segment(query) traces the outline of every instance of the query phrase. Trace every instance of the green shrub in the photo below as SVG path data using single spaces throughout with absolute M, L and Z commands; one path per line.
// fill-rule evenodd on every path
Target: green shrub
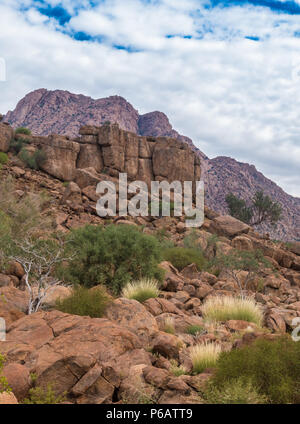
M 129 299 L 134 299 L 142 303 L 150 298 L 154 298 L 158 297 L 160 293 L 157 280 L 147 279 L 143 279 L 130 283 L 125 286 L 122 291 L 122 296 Z
M 89 287 L 100 284 L 105 285 L 116 294 L 119 294 L 124 286 L 129 282 L 133 280 L 139 280 L 143 278 L 155 279 L 161 282 L 165 272 L 158 266 L 162 259 L 160 245 L 156 238 L 142 233 L 137 228 L 127 225 L 118 226 L 114 225 L 110 225 L 106 227 L 87 225 L 87 226 L 71 231 L 69 247 L 71 253 L 76 252 L 76 256 L 63 271 L 62 276 L 64 279 Z
M 179 377 L 182 375 L 184 375 L 188 374 L 187 369 L 182 365 L 178 365 L 177 361 L 173 359 L 171 359 L 170 362 L 171 366 L 169 370 L 174 376 Z
M 15 130 L 15 134 L 18 134 L 31 135 L 31 133 L 30 129 L 24 127 L 20 127 Z
M 206 403 L 211 404 L 264 404 L 268 403 L 268 398 L 264 395 L 259 393 L 258 389 L 254 387 L 251 381 L 246 381 L 240 378 L 238 378 L 225 383 L 221 388 L 209 384 L 202 396 Z
M 175 248 L 164 249 L 164 259 L 172 263 L 172 265 L 180 271 L 187 266 L 193 263 L 196 265 L 199 271 L 203 270 L 207 266 L 207 262 L 203 255 L 199 250 L 195 249 L 188 248 L 174 247 Z
M 29 397 L 23 400 L 23 404 L 58 404 L 62 402 L 64 402 L 65 398 L 63 394 L 62 396 L 56 394 L 52 387 L 52 384 L 48 384 L 47 388 L 45 389 L 38 387 L 31 388 L 29 391 Z
M 202 333 L 204 330 L 205 329 L 201 326 L 197 325 L 191 325 L 187 327 L 185 331 L 186 331 L 186 333 L 194 336 L 198 334 L 198 333 Z
M 210 368 L 215 366 L 217 362 L 221 352 L 221 346 L 215 343 L 211 342 L 207 342 L 205 343 L 199 344 L 192 346 L 190 352 L 190 356 L 193 366 L 193 372 L 196 374 L 202 373 L 206 368 Z
M 256 340 L 252 345 L 222 353 L 218 360 L 216 373 L 212 380 L 212 384 L 217 388 L 222 388 L 228 383 L 239 378 L 249 381 L 259 390 L 259 393 L 268 397 L 272 403 L 300 403 L 300 343 L 292 340 L 290 336 L 286 335 L 272 341 L 261 339 Z
M 10 151 L 12 151 L 15 155 L 19 154 L 24 147 L 29 144 L 29 140 L 25 138 L 21 137 L 19 137 L 19 138 L 11 140 L 10 145 Z
M 263 314 L 261 309 L 256 303 L 254 299 L 246 297 L 218 296 L 215 296 L 207 299 L 204 303 L 202 309 L 203 317 L 208 320 L 215 321 L 241 320 L 254 323 L 259 326 L 261 326 L 263 318 Z
M 41 166 L 46 159 L 45 151 L 38 149 L 33 153 L 32 154 L 27 151 L 26 148 L 23 148 L 20 153 L 19 157 L 28 167 L 32 169 L 38 170 L 42 167 Z
M 8 155 L 6 153 L 2 152 L 0 152 L 0 163 L 1 165 L 5 165 L 8 161 Z
M 70 296 L 64 299 L 59 299 L 56 303 L 56 308 L 61 311 L 65 313 L 76 315 L 85 316 L 89 316 L 92 318 L 99 318 L 103 316 L 106 308 L 110 302 L 111 298 L 103 287 L 99 286 L 99 287 L 93 289 L 89 289 L 84 287 L 76 287 L 73 292 Z
M 8 384 L 7 379 L 2 375 L 2 371 L 4 366 L 5 361 L 5 357 L 1 354 L 0 355 L 0 393 L 6 392 L 10 392 L 11 390 L 11 389 Z

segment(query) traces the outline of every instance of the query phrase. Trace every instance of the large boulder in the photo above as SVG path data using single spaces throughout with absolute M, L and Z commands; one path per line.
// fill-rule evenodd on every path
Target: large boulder
M 242 234 L 247 234 L 250 230 L 250 226 L 242 222 L 231 216 L 228 215 L 224 216 L 220 216 L 214 219 L 211 223 L 211 230 L 216 233 L 220 236 L 223 236 L 231 238 L 238 236 Z
M 107 308 L 106 313 L 107 318 L 116 323 L 126 328 L 138 336 L 143 345 L 148 344 L 151 338 L 159 331 L 157 323 L 155 319 L 152 314 L 148 312 L 146 308 L 140 303 L 135 300 L 121 298 L 117 299 Z

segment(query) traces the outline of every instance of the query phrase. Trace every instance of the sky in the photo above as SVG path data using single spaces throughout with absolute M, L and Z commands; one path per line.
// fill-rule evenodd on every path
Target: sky
M 158 110 L 167 114 L 174 128 L 181 133 L 192 138 L 196 146 L 210 157 L 227 156 L 253 164 L 290 194 L 300 197 L 300 0 L 289 1 L 279 0 L 226 1 L 222 0 L 44 0 L 0 0 L 0 79 L 4 80 L 4 68 L 7 80 L 0 82 L 0 112 L 4 114 L 15 107 L 17 102 L 30 91 L 40 88 L 62 89 L 99 98 L 114 95 L 124 96 L 141 114 Z

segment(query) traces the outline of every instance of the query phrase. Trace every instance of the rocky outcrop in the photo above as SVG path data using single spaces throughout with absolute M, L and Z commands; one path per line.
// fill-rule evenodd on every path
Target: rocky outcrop
M 146 137 L 159 137 L 166 136 L 188 144 L 201 160 L 202 177 L 205 181 L 206 193 L 206 204 L 212 209 L 222 214 L 228 213 L 225 198 L 229 192 L 248 200 L 252 198 L 256 191 L 262 190 L 283 206 L 283 217 L 276 228 L 266 225 L 261 227 L 260 231 L 269 233 L 274 239 L 291 240 L 300 240 L 300 199 L 290 196 L 273 182 L 267 178 L 252 165 L 240 162 L 228 157 L 219 157 L 210 159 L 194 145 L 191 139 L 180 134 L 172 128 L 168 118 L 164 113 L 156 111 L 141 115 L 122 97 L 116 96 L 95 100 L 82 95 L 77 95 L 61 90 L 49 91 L 45 89 L 40 89 L 30 93 L 21 100 L 14 111 L 8 112 L 4 119 L 15 127 L 22 126 L 28 127 L 36 134 L 40 135 L 59 134 L 67 136 L 76 137 L 81 126 L 86 125 L 99 126 L 108 121 L 119 124 L 121 129 Z M 103 165 L 99 155 L 98 146 L 87 143 L 81 150 L 77 164 L 80 169 L 87 160 L 97 172 L 101 171 Z M 147 152 L 144 152 L 139 161 L 139 176 L 146 175 L 148 179 L 151 174 L 151 168 Z M 128 163 L 130 169 L 136 161 L 132 158 Z M 106 149 L 106 159 L 111 156 L 110 149 Z M 87 134 L 86 140 L 91 140 L 90 134 Z M 115 160 L 112 156 L 110 160 Z

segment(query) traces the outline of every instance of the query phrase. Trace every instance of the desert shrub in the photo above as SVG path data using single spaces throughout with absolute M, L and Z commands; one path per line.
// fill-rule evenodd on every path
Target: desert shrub
M 185 331 L 186 331 L 187 334 L 194 335 L 194 336 L 198 334 L 198 333 L 202 333 L 204 330 L 205 329 L 201 326 L 197 325 L 191 325 L 187 327 Z
M 5 357 L 1 354 L 0 355 L 0 393 L 5 392 L 10 392 L 11 390 L 11 389 L 8 384 L 7 379 L 2 375 L 2 371 L 4 366 L 5 361 Z
M 6 153 L 2 152 L 0 152 L 0 165 L 5 165 L 8 161 L 8 155 Z
M 70 238 L 69 248 L 72 253 L 76 253 L 76 258 L 72 261 L 63 269 L 62 278 L 88 287 L 100 284 L 105 285 L 116 294 L 119 294 L 124 286 L 129 282 L 133 280 L 138 280 L 143 278 L 156 279 L 161 282 L 165 272 L 158 266 L 162 259 L 160 244 L 156 238 L 142 233 L 136 228 L 128 225 L 117 226 L 111 225 L 105 227 L 88 225 L 72 231 Z
M 192 347 L 190 351 L 190 356 L 193 366 L 193 371 L 196 375 L 202 372 L 207 368 L 214 367 L 218 360 L 219 356 L 221 352 L 221 346 L 217 344 L 207 342 L 202 344 L 198 344 Z
M 46 156 L 44 151 L 40 149 L 35 150 L 32 154 L 27 151 L 26 148 L 23 148 L 20 153 L 19 156 L 22 161 L 30 168 L 32 169 L 39 170 L 46 159 Z
M 71 314 L 76 315 L 85 316 L 89 316 L 92 318 L 99 318 L 103 316 L 106 309 L 111 300 L 111 298 L 108 294 L 104 287 L 99 286 L 99 287 L 93 289 L 89 289 L 84 287 L 79 286 L 74 289 L 71 295 L 66 298 L 62 299 L 58 299 L 56 303 L 56 308 L 62 312 Z
M 122 292 L 122 296 L 129 299 L 134 299 L 142 303 L 146 300 L 150 298 L 154 298 L 158 297 L 160 292 L 159 289 L 159 284 L 156 280 L 144 278 L 138 281 L 135 281 L 131 283 L 127 283 L 127 285 L 123 288 Z
M 182 365 L 178 365 L 177 361 L 173 359 L 171 359 L 170 362 L 171 365 L 169 370 L 174 376 L 179 377 L 179 376 L 188 374 L 187 369 Z
M 65 398 L 64 395 L 57 395 L 53 389 L 52 384 L 48 384 L 46 389 L 39 387 L 34 387 L 29 390 L 29 397 L 23 400 L 22 404 L 58 404 L 64 402 Z
M 30 129 L 23 127 L 19 127 L 15 130 L 15 134 L 18 134 L 31 135 L 31 133 Z
M 203 255 L 199 250 L 195 249 L 176 247 L 172 248 L 166 249 L 164 251 L 164 259 L 172 263 L 172 265 L 180 271 L 187 266 L 193 263 L 196 265 L 199 271 L 203 270 L 207 266 L 207 262 Z
M 167 317 L 164 322 L 163 331 L 170 334 L 175 334 L 175 330 L 174 319 L 171 317 Z
M 261 326 L 263 317 L 263 314 L 260 308 L 252 298 L 244 297 L 218 296 L 215 296 L 207 299 L 202 307 L 202 311 L 204 318 L 209 320 L 216 321 L 241 320 L 251 322 Z
M 221 388 L 217 387 L 213 385 L 209 384 L 202 396 L 205 402 L 209 404 L 264 404 L 268 403 L 268 398 L 264 395 L 259 393 L 258 389 L 250 382 L 252 381 L 246 381 L 240 378 L 237 378 L 225 383 Z
M 216 373 L 212 380 L 212 384 L 216 387 L 220 389 L 230 382 L 239 378 L 249 381 L 256 387 L 260 394 L 267 396 L 272 403 L 300 403 L 300 343 L 292 340 L 290 336 L 286 335 L 274 340 L 257 339 L 252 345 L 243 347 L 239 349 L 234 349 L 229 352 L 224 352 L 220 355 L 217 366 Z
M 183 242 L 185 248 L 190 249 L 200 250 L 202 253 L 202 249 L 201 246 L 199 242 L 199 235 L 196 229 L 194 227 L 189 233 L 189 234 L 184 237 Z
M 12 139 L 10 143 L 10 151 L 14 153 L 15 155 L 19 154 L 24 147 L 29 144 L 29 140 L 25 138 L 21 137 L 20 137 L 16 139 Z

